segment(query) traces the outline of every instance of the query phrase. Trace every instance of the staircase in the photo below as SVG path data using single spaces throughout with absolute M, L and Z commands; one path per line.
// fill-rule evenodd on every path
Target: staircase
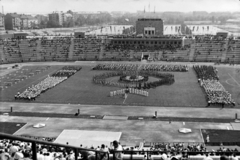
M 40 51 L 42 50 L 41 41 L 39 40 L 37 40 L 37 45 L 36 49 L 37 55 L 37 61 L 41 61 L 42 59 L 42 57 Z
M 195 44 L 191 44 L 191 47 L 189 53 L 189 60 L 190 62 L 194 60 L 195 48 Z
M 129 51 L 130 57 L 130 59 L 133 59 L 134 53 L 134 51 L 132 50 Z
M 104 49 L 104 39 L 102 39 L 101 44 L 99 55 L 99 59 L 100 61 L 103 57 Z
M 158 60 L 161 60 L 163 53 L 163 51 L 159 51 L 158 55 L 157 59 L 158 57 Z
M 228 48 L 228 41 L 227 39 L 226 44 L 224 44 L 224 48 L 226 48 L 226 50 L 224 50 L 221 57 L 221 61 L 222 63 L 226 61 L 227 54 Z
M 69 61 L 73 60 L 73 56 L 74 44 L 74 40 L 73 37 L 71 40 L 71 44 L 69 48 L 68 60 L 71 60 Z

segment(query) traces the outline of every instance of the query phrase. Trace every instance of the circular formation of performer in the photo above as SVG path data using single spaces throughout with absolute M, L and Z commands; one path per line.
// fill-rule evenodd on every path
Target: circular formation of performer
M 95 75 L 93 78 L 93 83 L 108 86 L 114 86 L 123 88 L 128 87 L 132 88 L 145 89 L 155 88 L 162 85 L 170 85 L 174 83 L 174 74 L 155 72 L 157 71 L 141 71 L 136 74 L 136 72 L 133 73 L 133 75 L 131 75 L 132 72 L 121 71 L 115 72 L 109 72 L 98 75 Z M 117 77 L 115 76 L 120 76 L 121 82 L 120 80 L 117 82 L 107 80 L 107 78 L 113 77 Z M 153 77 L 158 78 L 158 80 L 151 82 L 147 82 L 149 76 Z
M 132 83 L 132 82 L 137 83 L 141 83 L 149 81 L 148 80 L 148 76 L 134 75 L 122 75 L 121 77 L 120 75 L 119 82 Z

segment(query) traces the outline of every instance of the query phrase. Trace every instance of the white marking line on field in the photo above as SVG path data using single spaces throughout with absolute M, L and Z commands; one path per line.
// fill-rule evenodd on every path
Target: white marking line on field
M 15 132 L 11 135 L 16 135 L 16 133 L 20 131 L 22 128 L 23 130 L 23 126 L 24 127 L 29 123 L 27 123 L 25 124 Z
M 240 84 L 228 73 L 228 74 L 238 85 L 240 88 Z
M 123 105 L 125 102 L 128 97 L 128 95 L 125 99 L 124 97 Z
M 203 142 L 205 145 L 204 137 L 203 139 L 202 129 L 200 127 L 200 134 Z
M 233 79 L 227 79 L 225 82 L 229 85 L 236 87 L 238 87 L 238 85 L 236 85 L 229 83 L 230 82 L 228 81 Z

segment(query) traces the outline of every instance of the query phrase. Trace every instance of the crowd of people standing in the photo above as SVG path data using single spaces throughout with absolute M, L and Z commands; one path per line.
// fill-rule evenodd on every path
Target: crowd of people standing
M 93 70 L 103 70 L 120 71 L 134 71 L 138 70 L 149 71 L 159 71 L 176 72 L 187 72 L 188 70 L 188 66 L 186 65 L 176 65 L 158 64 L 141 64 L 143 65 L 137 64 L 99 64 L 94 67 L 93 66 Z
M 207 94 L 207 98 L 208 106 L 211 104 L 218 104 L 222 105 L 223 108 L 225 104 L 226 105 L 231 105 L 235 106 L 235 103 L 231 96 L 231 94 L 227 91 L 225 89 L 221 83 L 219 82 L 219 78 L 217 74 L 218 70 L 212 66 L 207 66 L 203 65 L 201 66 L 197 65 L 193 66 L 198 78 L 198 81 L 203 88 L 206 94 Z
M 34 100 L 42 93 L 54 87 L 62 82 L 66 80 L 71 76 L 81 69 L 81 67 L 75 66 L 66 66 L 59 70 L 57 71 L 51 75 L 49 75 L 43 80 L 35 85 L 31 85 L 33 86 L 27 88 L 26 90 L 21 93 L 19 92 L 15 95 L 15 99 L 17 100 L 19 99 L 30 100 Z

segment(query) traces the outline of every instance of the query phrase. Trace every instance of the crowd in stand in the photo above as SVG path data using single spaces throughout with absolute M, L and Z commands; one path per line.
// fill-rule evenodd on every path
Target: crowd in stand
M 217 69 L 211 66 L 200 66 L 196 65 L 198 66 L 193 66 L 198 78 L 198 81 L 203 88 L 204 88 L 205 92 L 207 95 L 208 106 L 211 104 L 221 104 L 223 108 L 225 104 L 227 105 L 231 105 L 235 106 L 235 102 L 234 101 L 231 97 L 231 94 L 227 91 L 225 89 L 221 83 L 219 82 L 219 78 L 217 74 Z
M 46 39 L 42 38 L 41 40 L 41 44 L 43 45 L 56 46 L 63 44 L 69 44 L 70 46 L 71 42 L 71 38 L 69 37 L 57 37 L 51 40 Z
M 228 54 L 226 58 L 227 58 L 226 61 L 227 62 L 233 65 L 235 64 L 233 63 L 240 63 L 240 57 L 239 53 L 240 49 L 240 40 L 237 40 L 229 39 L 228 44 L 228 49 L 227 47 L 228 53 Z
M 105 48 L 106 53 L 103 53 L 101 59 L 110 60 L 127 60 L 131 58 L 130 49 L 133 55 L 131 60 L 137 60 L 141 59 L 138 55 L 134 53 L 144 52 L 148 52 L 163 51 L 162 60 L 184 60 L 189 61 L 188 54 L 182 54 L 184 53 L 177 54 L 179 50 L 188 50 L 191 46 L 186 44 L 183 48 L 180 44 L 175 44 L 155 45 L 154 42 L 148 41 L 153 45 L 148 45 L 140 44 L 137 42 L 133 44 L 126 44 L 127 40 L 124 44 L 103 43 L 102 45 L 102 40 L 98 38 L 83 38 L 61 37 L 56 37 L 52 39 L 48 39 L 44 38 L 37 38 L 27 39 L 28 45 L 27 47 L 39 52 L 39 53 L 35 52 L 28 52 L 24 45 L 23 46 L 19 45 L 23 40 L 13 39 L 0 41 L 0 45 L 4 45 L 3 50 L 6 55 L 2 60 L 3 63 L 10 62 L 32 61 L 45 60 L 43 61 L 56 60 L 68 60 L 70 51 L 70 46 L 74 45 L 73 55 L 73 59 L 84 60 L 99 60 L 99 56 L 101 48 Z M 226 63 L 227 62 L 239 63 L 238 58 L 234 52 L 240 45 L 234 46 L 235 40 L 230 39 L 229 42 L 228 47 L 224 47 L 227 41 L 224 38 L 208 35 L 206 36 L 196 36 L 195 41 L 197 42 L 194 60 L 201 61 L 211 61 L 215 60 L 220 61 L 221 54 L 219 57 L 217 53 L 227 50 L 227 52 L 231 54 L 231 57 L 227 57 Z M 37 51 L 37 40 L 40 40 L 41 44 L 39 49 Z M 107 54 L 107 52 L 115 52 L 119 55 L 114 54 L 112 55 Z M 136 36 L 132 36 L 128 37 L 120 36 L 126 38 L 137 38 Z M 199 55 L 212 55 L 204 58 Z M 177 39 L 180 37 L 166 37 L 172 39 Z M 41 59 L 36 55 L 41 53 Z M 94 54 L 93 56 L 85 56 L 83 55 Z M 174 57 L 175 51 L 176 53 L 176 57 Z M 145 37 L 146 41 L 149 38 Z M 72 38 L 74 42 L 72 45 Z M 173 54 L 173 58 L 171 55 L 168 54 Z M 153 59 L 158 59 L 158 57 Z M 26 56 L 27 58 L 22 57 Z
M 127 51 L 131 50 L 135 52 L 151 52 L 163 50 L 169 50 L 173 52 L 177 50 L 178 49 L 184 49 L 179 45 L 168 44 L 164 45 L 158 45 L 160 46 L 154 45 L 152 46 L 139 44 L 135 45 L 131 44 L 110 44 L 112 43 L 105 45 L 105 51 L 116 51 L 120 52 L 124 51 L 128 50 Z
M 194 61 L 214 61 L 220 64 L 222 55 L 227 49 L 226 45 L 227 41 L 226 39 L 218 36 L 214 36 L 208 35 L 209 36 L 204 35 L 206 36 L 196 36 L 195 39 L 196 42 L 195 49 Z
M 133 156 L 142 156 L 142 159 L 150 159 L 156 155 L 163 160 L 176 160 L 187 159 L 193 156 L 199 157 L 197 156 L 204 156 L 201 158 L 208 158 L 208 160 L 212 160 L 211 156 L 218 156 L 222 160 L 228 160 L 230 155 L 232 160 L 237 160 L 239 155 L 239 151 L 236 149 L 232 149 L 221 147 L 216 150 L 212 150 L 208 151 L 206 147 L 202 144 L 191 144 L 185 145 L 182 143 L 164 143 L 160 144 L 150 147 L 144 148 L 144 144 L 138 147 L 124 147 L 117 141 L 113 141 L 110 146 L 103 144 L 100 146 L 87 148 L 80 144 L 79 147 L 86 149 L 84 150 L 80 149 L 77 155 L 77 159 L 86 160 L 96 160 L 96 158 L 99 160 L 108 160 L 108 153 L 111 160 L 114 152 L 116 160 L 122 160 L 124 156 L 128 155 L 133 154 Z M 16 140 L 1 139 L 0 142 L 0 160 L 29 160 L 33 159 L 32 144 L 28 142 L 24 142 Z M 75 154 L 73 149 L 69 148 L 55 146 L 53 145 L 37 144 L 37 160 L 73 160 L 75 159 Z M 96 155 L 96 151 L 100 151 Z M 85 150 L 90 149 L 92 150 Z
M 74 54 L 79 55 L 77 54 L 81 54 L 87 52 L 100 52 L 101 44 L 101 39 L 91 38 L 77 38 L 75 39 L 74 40 Z
M 44 38 L 40 39 L 42 48 L 44 48 L 40 51 L 42 58 L 43 56 L 43 60 L 50 59 L 48 58 L 53 59 L 51 58 L 58 60 L 59 58 L 59 60 L 63 59 L 68 58 L 68 55 L 70 50 L 71 42 L 71 38 L 69 37 L 56 37 L 50 40 Z
M 94 67 L 93 66 L 93 70 L 101 70 L 124 71 L 134 71 L 138 70 L 149 71 L 167 71 L 180 72 L 184 72 L 188 71 L 188 66 L 186 65 L 169 65 L 149 64 L 145 64 L 141 65 L 137 64 L 99 64 Z
M 13 140 L 4 139 L 0 140 L 0 160 L 32 160 L 33 158 L 32 144 L 31 143 L 14 140 Z M 37 147 L 37 160 L 41 160 L 45 159 L 50 160 L 75 160 L 75 155 L 74 150 L 70 148 L 60 147 L 52 145 L 53 146 L 42 144 L 37 144 L 36 149 Z M 95 160 L 96 158 L 96 152 L 93 151 L 101 151 L 97 153 L 97 158 L 100 160 L 107 160 L 108 158 L 108 154 L 113 151 L 123 150 L 123 149 L 119 142 L 115 141 L 111 144 L 113 145 L 109 147 L 104 144 L 100 146 L 95 147 L 83 147 L 80 143 L 79 147 L 85 149 L 83 150 L 79 150 L 78 157 L 77 159 L 86 160 Z M 115 154 L 116 158 L 123 155 L 121 154 L 123 153 L 117 153 Z M 87 150 L 90 149 L 92 150 Z
M 54 73 L 50 76 L 49 76 L 42 81 L 37 84 L 27 88 L 26 90 L 21 93 L 19 92 L 15 95 L 15 99 L 16 99 L 35 100 L 40 94 L 54 87 L 60 83 L 66 80 L 71 76 L 75 74 L 75 73 L 81 69 L 81 67 L 75 66 L 65 66 L 60 70 Z
M 198 43 L 203 43 L 201 42 L 210 43 L 215 42 L 216 43 L 220 42 L 221 43 L 222 42 L 223 44 L 225 39 L 226 40 L 225 38 L 219 36 L 207 35 L 199 36 L 201 35 L 197 36 L 195 36 L 195 41 Z

